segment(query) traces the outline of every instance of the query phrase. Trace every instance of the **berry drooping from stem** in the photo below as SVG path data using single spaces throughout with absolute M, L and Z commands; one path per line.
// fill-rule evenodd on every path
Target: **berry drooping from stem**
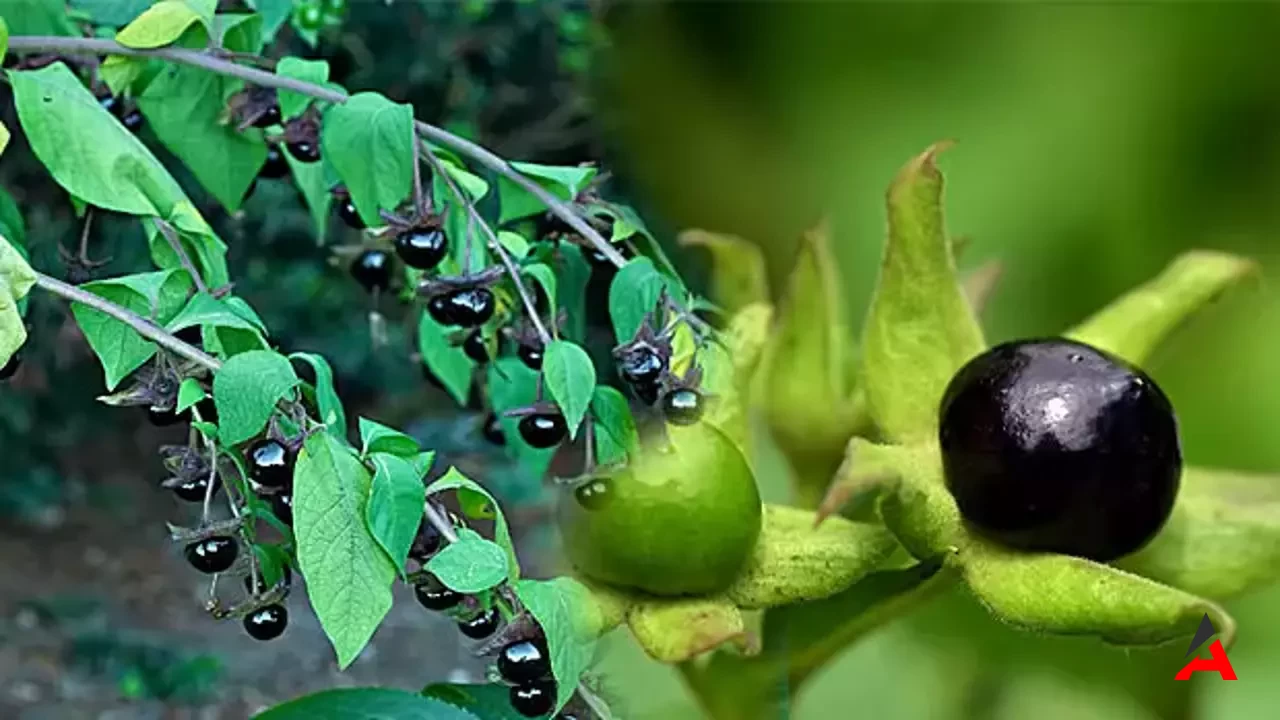
M 418 601 L 425 609 L 436 611 L 444 611 L 456 606 L 462 601 L 462 595 L 445 586 L 434 575 L 429 575 L 424 582 L 415 586 L 415 594 Z
M 234 564 L 238 554 L 238 544 L 234 538 L 223 536 L 213 536 L 188 544 L 185 549 L 185 555 L 189 563 L 196 569 L 203 573 L 208 574 L 224 572 Z
M 535 413 L 522 417 L 518 425 L 518 431 L 526 443 L 537 449 L 546 449 L 556 446 L 566 438 L 568 429 L 564 417 L 558 413 Z
M 555 708 L 556 686 L 553 681 L 546 680 L 523 685 L 513 686 L 509 691 L 509 700 L 512 706 L 517 712 L 526 717 L 541 717 L 550 713 Z
M 288 616 L 286 608 L 279 604 L 272 604 L 261 608 L 245 616 L 243 623 L 246 633 L 258 641 L 268 641 L 279 637 L 286 629 L 288 622 Z
M 291 485 L 295 455 L 284 444 L 274 439 L 266 438 L 259 440 L 252 444 L 246 453 L 250 478 L 259 485 L 275 489 L 283 488 Z
M 496 631 L 500 623 L 500 614 L 496 608 L 489 608 L 473 617 L 457 623 L 462 634 L 472 639 L 482 639 L 490 636 Z
M 363 252 L 353 261 L 349 268 L 352 276 L 367 292 L 384 292 L 390 288 L 393 262 L 390 254 L 382 250 L 370 249 Z
M 550 658 L 544 641 L 521 640 L 504 646 L 497 657 L 497 668 L 500 676 L 508 682 L 515 684 L 529 683 L 548 677 L 551 673 Z
M 696 423 L 702 416 L 704 409 L 704 397 L 694 388 L 678 388 L 662 396 L 662 407 L 663 415 L 667 422 L 677 425 L 687 426 Z
M 396 253 L 404 263 L 410 267 L 426 271 L 434 269 L 448 254 L 448 241 L 443 229 L 437 225 L 430 227 L 413 227 L 402 231 L 395 236 L 393 243 Z

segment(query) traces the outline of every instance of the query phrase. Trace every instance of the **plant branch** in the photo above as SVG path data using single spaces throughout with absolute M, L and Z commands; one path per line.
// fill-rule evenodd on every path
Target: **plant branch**
M 181 357 L 203 366 L 212 371 L 216 371 L 221 368 L 221 362 L 217 359 L 201 350 L 182 341 L 161 327 L 144 317 L 91 293 L 47 275 L 37 272 L 37 286 L 66 300 L 93 308 L 127 325 L 140 335 Z
M 180 238 L 174 228 L 168 222 L 156 218 L 155 223 L 158 229 L 174 251 L 181 265 L 190 274 L 198 292 L 207 294 L 209 290 L 200 274 L 183 246 Z
M 481 218 L 470 200 L 449 175 L 444 165 L 427 144 L 423 144 L 424 155 L 438 177 L 442 178 L 455 198 L 464 205 L 470 217 L 487 235 L 489 243 L 502 262 L 511 278 L 544 347 L 549 346 L 552 340 L 537 311 L 536 304 L 524 283 L 519 269 L 488 223 Z
M 143 50 L 126 47 L 107 39 L 48 36 L 14 36 L 9 39 L 9 50 L 14 53 L 35 52 L 153 57 L 202 68 L 216 73 L 241 79 L 259 86 L 289 90 L 328 102 L 343 103 L 350 96 L 330 88 L 238 64 L 210 52 L 171 47 Z M 538 199 L 590 243 L 618 268 L 626 264 L 626 259 L 572 207 L 518 171 L 504 159 L 480 145 L 435 126 L 415 120 L 415 128 L 420 137 L 449 147 L 517 184 Z

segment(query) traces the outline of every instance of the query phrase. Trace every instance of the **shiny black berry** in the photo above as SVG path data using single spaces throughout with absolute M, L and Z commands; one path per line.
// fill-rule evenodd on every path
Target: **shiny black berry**
M 517 349 L 517 356 L 529 369 L 536 370 L 540 370 L 543 363 L 543 349 L 537 346 L 521 344 Z
M 272 604 L 259 609 L 245 616 L 243 623 L 246 632 L 252 637 L 260 641 L 267 641 L 279 637 L 286 629 L 288 622 L 287 610 L 282 605 Z
M 696 423 L 702 416 L 704 409 L 704 401 L 702 396 L 697 390 L 690 388 L 679 388 L 666 394 L 662 399 L 662 407 L 663 415 L 667 422 L 677 425 L 687 426 Z
M 550 713 L 555 708 L 556 688 L 554 681 L 546 680 L 525 685 L 517 685 L 510 688 L 509 693 L 509 700 L 512 706 L 517 712 L 526 717 L 541 717 Z
M 128 111 L 120 118 L 121 122 L 128 131 L 136 133 L 142 126 L 144 122 L 144 115 L 137 109 L 135 108 Z
M 563 416 L 557 413 L 536 413 L 522 417 L 518 425 L 519 433 L 526 443 L 537 449 L 547 449 L 555 446 L 564 440 L 567 434 L 567 425 Z
M 172 488 L 175 495 L 180 499 L 189 502 L 204 502 L 209 486 L 209 477 L 207 473 L 201 473 L 200 475 Z M 215 476 L 213 492 L 217 492 L 220 482 Z
M 253 122 L 252 126 L 258 128 L 267 128 L 272 126 L 281 124 L 282 120 L 281 111 L 279 105 L 272 105 Z
M 352 277 L 368 291 L 385 291 L 390 288 L 392 271 L 392 258 L 386 251 L 370 249 L 363 252 L 353 261 L 349 268 Z
M 22 363 L 21 356 L 15 353 L 2 368 L 0 366 L 0 381 L 8 380 L 15 375 Z
M 268 145 L 266 159 L 264 164 L 259 171 L 258 176 L 263 178 L 272 179 L 277 179 L 287 177 L 290 172 L 290 167 L 287 160 L 282 152 L 276 144 Z
M 528 683 L 548 677 L 551 673 L 550 659 L 545 643 L 529 640 L 522 640 L 507 645 L 500 652 L 497 659 L 497 668 L 500 676 L 508 682 L 515 684 Z
M 478 329 L 466 336 L 462 345 L 465 354 L 473 361 L 479 363 L 487 363 L 489 360 L 489 355 L 483 335 Z
M 426 305 L 428 312 L 432 318 L 438 325 L 449 326 L 458 324 L 453 313 L 453 307 L 449 298 L 449 294 L 441 294 L 429 298 Z
M 968 362 L 950 382 L 941 404 L 940 440 L 946 483 L 966 521 L 976 530 L 1012 548 L 1067 554 L 1105 562 L 1129 554 L 1148 544 L 1169 518 L 1178 489 L 1182 464 L 1177 422 L 1170 401 L 1150 377 L 1125 361 L 1087 345 L 1060 339 L 1011 342 L 997 346 Z
M 500 614 L 496 608 L 491 608 L 473 617 L 459 622 L 458 626 L 462 634 L 472 639 L 483 639 L 493 634 L 497 629 L 500 623 Z
M 185 549 L 185 555 L 189 563 L 196 569 L 203 573 L 209 574 L 223 572 L 230 568 L 234 563 L 238 554 L 238 545 L 234 538 L 223 536 L 213 536 L 187 545 Z
M 599 510 L 605 507 L 612 498 L 612 487 L 609 480 L 604 478 L 595 478 L 581 485 L 574 490 L 575 498 L 579 505 L 588 510 Z
M 506 439 L 503 433 L 500 421 L 496 415 L 491 413 L 485 418 L 482 431 L 486 440 L 495 445 L 502 446 L 506 445 Z
M 156 427 L 169 427 L 183 420 L 185 414 L 179 414 L 172 409 L 168 410 L 157 410 L 152 408 L 148 408 L 148 418 L 152 425 Z
M 361 230 L 366 229 L 366 224 L 360 215 L 353 201 L 349 197 L 338 204 L 338 214 L 345 224 L 354 229 Z
M 295 458 L 293 453 L 279 441 L 272 439 L 260 439 L 251 445 L 246 452 L 246 456 L 250 478 L 260 485 L 272 488 L 282 488 L 291 484 Z
M 445 296 L 449 309 L 448 314 L 453 320 L 454 324 L 464 327 L 478 327 L 488 321 L 493 315 L 496 303 L 493 293 L 488 288 L 466 288 L 454 291 Z
M 269 504 L 273 514 L 283 523 L 287 526 L 292 526 L 292 497 L 291 493 L 282 493 L 270 496 Z
M 424 608 L 435 611 L 443 611 L 454 607 L 462 601 L 462 595 L 446 587 L 435 576 L 428 576 L 427 580 L 423 583 L 415 586 L 415 594 L 418 601 Z
M 424 563 L 442 548 L 443 540 L 441 533 L 432 523 L 424 521 L 420 526 L 418 532 L 413 541 L 409 553 L 409 557 Z
M 647 385 L 656 386 L 666 368 L 666 361 L 655 351 L 646 347 L 640 347 L 625 354 L 619 359 L 618 368 L 620 374 L 624 380 L 633 385 Z
M 286 144 L 287 150 L 294 159 L 302 163 L 313 163 L 319 161 L 321 155 L 319 146 L 314 142 L 307 140 L 292 142 Z
M 416 269 L 427 270 L 434 269 L 448 253 L 448 243 L 442 228 L 413 228 L 397 234 L 393 242 L 397 254 L 405 264 Z

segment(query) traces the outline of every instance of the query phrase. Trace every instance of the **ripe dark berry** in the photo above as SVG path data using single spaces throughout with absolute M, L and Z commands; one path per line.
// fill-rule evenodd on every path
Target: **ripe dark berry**
M 0 366 L 0 381 L 7 380 L 15 375 L 22 363 L 21 356 L 15 353 L 2 368 Z
M 174 425 L 183 419 L 183 415 L 178 414 L 172 409 L 166 411 L 162 410 L 156 410 L 152 408 L 148 408 L 148 417 L 153 426 L 160 427 L 166 427 Z
M 1006 545 L 1025 550 L 1061 553 L 1106 562 L 1137 551 L 1155 536 L 1170 515 L 1179 485 L 1182 463 L 1177 423 L 1170 401 L 1149 376 L 1123 360 L 1087 345 L 1060 339 L 1009 342 L 993 348 L 967 363 L 950 382 L 941 404 L 940 439 L 946 483 L 966 521 L 977 530 Z
M 657 403 L 661 389 L 660 385 L 656 383 L 642 383 L 638 384 L 632 384 L 631 388 L 636 397 L 646 405 L 651 406 Z
M 370 249 L 363 252 L 350 264 L 350 272 L 354 279 L 364 287 L 368 292 L 379 291 L 385 291 L 390 287 L 392 270 L 392 258 L 388 252 Z
M 289 492 L 273 495 L 269 498 L 269 504 L 273 514 L 283 523 L 287 526 L 292 526 L 292 496 Z
M 521 344 L 517 349 L 517 355 L 522 362 L 530 369 L 535 370 L 540 370 L 543 362 L 543 348 L 534 346 Z
M 612 496 L 612 489 L 609 479 L 597 478 L 589 481 L 578 487 L 574 491 L 575 498 L 579 505 L 588 510 L 599 510 L 606 506 Z
M 415 594 L 418 601 L 424 608 L 435 611 L 441 611 L 449 609 L 459 604 L 462 599 L 462 595 L 446 587 L 435 576 L 428 576 L 427 581 L 422 584 L 415 586 Z
M 268 641 L 280 636 L 286 629 L 288 622 L 287 610 L 280 604 L 272 604 L 257 610 L 244 617 L 243 624 L 246 631 L 251 637 L 260 641 Z
M 281 111 L 279 105 L 272 105 L 253 122 L 252 126 L 258 128 L 267 128 L 275 125 L 279 125 L 282 121 Z
M 468 334 L 464 341 L 462 347 L 467 357 L 478 363 L 487 363 L 489 360 L 489 354 L 482 333 L 478 330 Z
M 418 561 L 424 563 L 441 548 L 443 539 L 441 533 L 432 523 L 423 521 L 411 545 L 409 556 Z
M 259 171 L 258 177 L 270 179 L 280 179 L 288 176 L 290 172 L 290 167 L 287 160 L 282 152 L 276 144 L 268 145 L 266 159 L 264 164 Z
M 208 574 L 223 572 L 230 568 L 235 561 L 238 554 L 238 545 L 233 538 L 224 536 L 214 536 L 186 545 L 185 554 L 188 561 L 192 566 L 201 572 Z
M 448 242 L 443 230 L 439 228 L 414 228 L 399 233 L 393 241 L 396 253 L 405 264 L 416 269 L 427 270 L 434 269 L 444 258 L 448 251 Z
M 134 108 L 125 113 L 121 118 L 121 122 L 128 131 L 136 133 L 141 127 L 144 121 L 144 116 L 138 109 Z
M 528 683 L 545 678 L 552 673 L 548 651 L 544 643 L 531 640 L 522 640 L 505 646 L 497 657 L 497 669 L 503 679 L 514 684 Z
M 495 445 L 502 446 L 506 445 L 506 439 L 501 426 L 499 419 L 496 415 L 491 413 L 485 419 L 483 425 L 483 434 L 486 440 Z
M 302 163 L 313 163 L 319 161 L 321 156 L 319 147 L 315 142 L 307 140 L 301 140 L 285 144 L 286 148 L 291 155 L 298 161 Z
M 348 197 L 338 205 L 338 215 L 348 226 L 354 229 L 362 230 L 367 227 L 353 201 Z
M 641 347 L 624 354 L 620 359 L 618 364 L 619 372 L 624 380 L 633 385 L 657 385 L 666 367 L 666 362 L 657 352 L 647 347 Z
M 445 296 L 449 309 L 448 313 L 456 324 L 463 327 L 477 327 L 485 323 L 492 317 L 495 309 L 495 299 L 493 293 L 486 288 L 466 288 L 454 291 Z
M 667 422 L 677 425 L 687 426 L 695 423 L 701 418 L 704 408 L 703 397 L 698 391 L 691 388 L 679 388 L 666 394 L 662 399 L 662 408 L 664 417 Z
M 291 483 L 295 458 L 293 453 L 283 444 L 273 439 L 260 439 L 251 445 L 246 453 L 250 478 L 260 485 L 272 488 L 283 488 Z
M 203 502 L 208 491 L 209 483 L 209 476 L 202 472 L 198 477 L 194 478 L 172 488 L 175 495 L 180 499 L 189 502 Z M 217 492 L 220 482 L 215 477 L 213 492 Z
M 528 717 L 541 717 L 550 713 L 555 708 L 556 692 L 556 687 L 554 682 L 550 680 L 523 685 L 512 686 L 509 691 L 509 700 L 513 708 L 522 715 Z
M 458 623 L 459 629 L 464 635 L 472 639 L 483 639 L 493 634 L 498 628 L 500 621 L 500 614 L 496 608 L 491 608 L 473 617 Z
M 457 324 L 449 298 L 448 293 L 431 297 L 427 303 L 427 309 L 432 318 L 438 325 L 448 326 Z
M 536 413 L 522 417 L 518 425 L 518 429 L 525 442 L 536 449 L 545 449 L 553 447 L 563 441 L 567 434 L 567 425 L 563 416 L 557 413 Z

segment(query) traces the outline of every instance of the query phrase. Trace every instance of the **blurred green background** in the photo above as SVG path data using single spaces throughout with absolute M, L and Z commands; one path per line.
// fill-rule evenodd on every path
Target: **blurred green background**
M 353 2 L 349 21 L 312 51 L 294 42 L 291 52 L 332 60 L 336 79 L 354 89 L 375 88 L 413 104 L 420 118 L 448 126 L 516 159 L 561 163 L 605 159 L 658 227 L 736 232 L 766 247 L 776 288 L 785 276 L 798 233 L 824 215 L 831 217 L 851 326 L 856 327 L 874 280 L 884 230 L 883 193 L 904 161 L 942 138 L 958 141 L 942 158 L 949 229 L 973 239 L 961 263 L 966 269 L 999 258 L 1005 274 L 983 318 L 991 340 L 1056 333 L 1155 273 L 1184 248 L 1208 247 L 1248 254 L 1264 263 L 1265 281 L 1235 294 L 1193 322 L 1148 368 L 1175 401 L 1190 463 L 1280 473 L 1280 296 L 1269 289 L 1280 269 L 1280 53 L 1280 4 L 1135 4 L 723 2 L 620 3 L 608 8 L 609 47 L 592 52 L 593 16 L 602 18 L 606 3 L 371 1 Z M 1184 650 L 1119 651 L 1090 640 L 1037 638 L 999 627 L 959 591 L 866 639 L 812 681 L 797 705 L 797 717 L 977 718 L 1179 718 L 1213 720 L 1270 717 L 1280 697 L 1280 587 L 1229 604 L 1241 627 L 1231 659 L 1241 680 L 1229 683 L 1198 675 L 1190 682 L 1174 682 Z M 233 249 L 233 275 L 289 348 L 325 352 L 339 369 L 339 388 L 354 411 L 408 424 L 429 441 L 474 451 L 474 414 L 453 415 L 444 396 L 422 382 L 400 348 L 377 351 L 367 343 L 367 300 L 305 235 L 306 215 L 287 188 L 266 183 L 239 218 L 217 218 Z M 153 494 L 156 434 L 123 422 L 105 431 L 92 398 L 99 375 L 83 355 L 69 359 L 52 336 L 36 334 L 37 349 L 78 380 L 53 386 L 25 369 L 24 397 L 0 393 L 4 453 L 25 447 L 21 467 L 6 465 L 0 488 L 6 523 L 43 522 L 52 507 L 78 508 L 95 517 L 111 506 L 103 471 L 63 457 L 85 439 L 114 447 L 113 464 Z M 606 689 L 631 719 L 698 717 L 673 672 L 645 660 L 625 637 L 618 636 L 606 660 Z M 44 239 L 31 245 L 39 267 L 56 267 L 55 241 L 75 231 L 65 197 L 21 161 L 18 138 L 0 163 L 0 177 Z M 136 226 L 104 236 L 98 250 L 118 258 L 105 272 L 124 272 L 142 259 Z M 785 493 L 786 467 L 766 456 L 764 480 L 775 498 Z M 234 683 L 255 682 L 234 670 L 248 646 L 226 647 Z M 45 303 L 36 321 L 61 324 L 60 309 Z M 705 267 L 705 257 L 675 251 L 693 272 Z M 168 516 L 152 509 L 141 521 L 158 525 Z

